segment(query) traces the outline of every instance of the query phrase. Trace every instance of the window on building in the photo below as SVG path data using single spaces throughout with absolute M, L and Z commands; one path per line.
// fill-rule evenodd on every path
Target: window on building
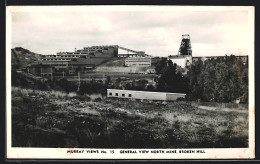
M 132 97 L 132 94 L 128 94 L 128 97 Z
M 122 94 L 122 97 L 125 97 L 125 94 Z
M 118 96 L 118 93 L 116 93 L 115 96 Z
M 110 96 L 112 96 L 112 93 L 109 93 Z

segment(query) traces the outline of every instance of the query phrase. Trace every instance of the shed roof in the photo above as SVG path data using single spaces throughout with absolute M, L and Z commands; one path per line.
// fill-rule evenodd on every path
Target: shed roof
M 162 92 L 156 92 L 142 91 L 130 90 L 126 90 L 112 89 L 107 89 L 107 91 L 111 91 L 109 90 L 114 91 L 123 91 L 132 92 L 145 93 L 143 92 L 150 93 L 159 93 L 168 94 L 177 95 L 175 94 L 180 95 L 187 95 L 184 93 L 176 93 Z

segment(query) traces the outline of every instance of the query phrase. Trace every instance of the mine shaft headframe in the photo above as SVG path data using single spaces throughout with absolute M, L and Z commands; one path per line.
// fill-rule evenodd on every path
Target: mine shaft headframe
M 179 55 L 192 55 L 192 49 L 190 39 L 190 35 L 188 34 L 184 34 L 183 36 L 182 34 L 182 39 L 178 54 Z

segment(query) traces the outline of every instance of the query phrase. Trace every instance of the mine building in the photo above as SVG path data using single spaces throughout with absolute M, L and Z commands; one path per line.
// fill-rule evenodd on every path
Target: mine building
M 151 60 L 151 65 L 155 67 L 160 60 L 164 58 L 162 57 L 152 57 Z
M 179 50 L 177 55 L 172 55 L 168 56 L 168 59 L 172 61 L 174 63 L 183 68 L 188 68 L 192 63 L 192 49 L 190 39 L 190 35 L 186 34 L 184 34 L 183 36 L 182 34 L 182 39 Z
M 74 74 L 78 72 L 78 71 L 82 72 L 95 68 L 95 66 L 97 63 L 97 62 L 90 59 L 91 60 L 89 60 L 85 58 L 80 58 L 76 61 L 70 61 L 68 64 L 69 75 L 70 74 Z
M 175 56 L 168 56 L 168 59 L 172 61 L 174 63 L 175 63 L 182 68 L 186 68 L 190 66 L 192 63 L 192 56 L 187 55 L 185 56 L 177 55 Z
M 151 67 L 151 57 L 130 57 L 126 59 L 125 60 L 125 66 L 130 67 Z
M 103 45 L 101 46 L 97 46 L 83 47 L 83 49 L 79 50 L 74 49 L 76 50 L 73 52 L 59 52 L 55 55 L 43 55 L 42 60 L 49 61 L 75 61 L 79 58 L 88 56 L 97 57 L 111 58 L 124 57 L 142 57 L 147 56 L 144 51 L 137 51 L 127 48 L 116 45 Z
M 119 56 L 128 57 L 143 57 L 147 56 L 144 51 L 137 51 L 116 45 L 105 45 L 101 46 L 96 46 L 84 47 L 84 48 L 80 50 L 76 50 L 76 48 L 74 52 L 59 52 L 55 55 L 43 55 L 42 58 L 41 62 L 44 66 L 44 64 L 50 65 L 57 69 L 60 69 L 60 67 L 69 69 L 71 73 L 76 71 L 77 68 L 77 70 L 81 70 L 88 69 L 96 67 L 96 66 L 119 57 Z M 150 59 L 141 59 L 142 61 L 139 62 L 141 67 L 142 66 L 151 66 L 150 61 L 149 62 L 143 61 L 144 60 L 148 60 Z M 133 64 L 128 64 L 131 65 Z
M 33 63 L 28 66 L 30 67 L 27 67 L 27 72 L 32 74 L 44 77 L 50 77 L 52 80 L 53 72 L 53 67 L 49 65 L 43 65 L 40 63 Z
M 237 56 L 237 58 L 238 58 L 244 63 L 242 64 L 246 64 L 248 61 L 248 56 L 244 55 L 245 56 Z
M 137 99 L 154 100 L 172 101 L 178 100 L 176 99 L 180 98 L 185 98 L 186 94 L 180 93 L 175 93 L 157 92 L 140 91 L 128 90 L 111 89 L 107 89 L 107 97 L 125 98 L 132 99 Z
M 184 34 L 183 36 L 182 34 L 182 39 L 178 54 L 178 55 L 182 55 L 186 56 L 184 55 L 192 56 L 192 49 L 191 45 L 190 36 L 189 34 Z
M 77 61 L 79 57 L 80 58 L 85 58 L 88 56 L 95 57 L 99 58 L 98 57 L 110 58 L 117 57 L 117 48 L 112 46 L 94 46 L 90 47 L 84 47 L 83 50 L 75 50 L 75 52 L 59 52 L 55 55 L 43 55 L 42 60 L 47 61 Z
M 143 51 L 137 51 L 127 48 L 119 46 L 117 46 L 118 50 L 118 57 L 142 57 L 149 56 Z
M 37 65 L 38 66 L 43 66 L 41 67 L 47 66 L 57 69 L 57 70 L 62 69 L 67 69 L 68 67 L 68 65 L 69 61 L 36 61 L 38 62 L 34 62 L 30 65 L 29 66 L 29 67 L 33 67 Z
M 193 57 L 192 54 L 192 48 L 190 39 L 190 35 L 189 34 L 185 34 L 181 36 L 183 37 L 182 38 L 178 53 L 177 55 L 169 55 L 168 58 L 170 60 L 174 63 L 175 63 L 182 68 L 186 69 L 185 70 L 185 72 L 187 72 L 187 68 L 189 68 L 193 62 L 200 60 L 203 62 L 209 59 L 225 58 L 224 57 L 226 56 L 209 56 Z M 248 56 L 246 55 L 239 55 L 235 57 L 237 58 L 237 59 L 242 61 L 243 64 L 246 64 L 248 60 Z

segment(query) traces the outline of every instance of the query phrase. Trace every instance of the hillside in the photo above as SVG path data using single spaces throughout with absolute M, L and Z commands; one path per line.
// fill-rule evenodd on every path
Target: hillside
M 27 65 L 33 62 L 41 59 L 41 55 L 30 51 L 21 47 L 16 47 L 12 49 L 11 50 L 11 62 L 12 66 L 16 68 L 17 69 L 25 68 Z
M 108 67 L 124 67 L 125 59 L 126 58 L 119 58 L 121 59 L 117 59 L 109 61 L 98 66 L 102 66 L 103 68 L 103 66 Z

